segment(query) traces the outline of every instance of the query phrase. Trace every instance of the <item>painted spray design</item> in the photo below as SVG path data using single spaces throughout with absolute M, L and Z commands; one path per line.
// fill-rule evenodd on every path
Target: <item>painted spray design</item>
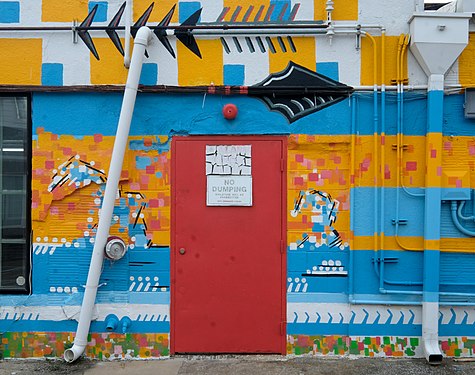
M 104 265 L 101 290 L 106 291 L 153 292 L 167 292 L 169 288 L 169 248 L 168 229 L 169 225 L 168 146 L 148 139 L 130 140 L 129 168 L 124 168 L 113 214 L 110 234 L 122 237 L 128 244 L 129 250 L 123 261 Z M 33 245 L 34 265 L 37 275 L 47 275 L 47 277 L 37 277 L 34 281 L 35 293 L 74 294 L 82 291 L 86 276 L 88 258 L 94 244 L 94 235 L 105 189 L 107 174 L 103 167 L 102 158 L 108 155 L 97 155 L 73 152 L 58 165 L 51 159 L 44 163 L 48 168 L 41 171 L 42 176 L 49 174 L 49 183 L 45 179 L 36 188 L 48 192 L 52 201 L 44 206 L 48 224 L 37 223 L 35 230 L 35 241 Z M 69 261 L 72 257 L 76 260 L 75 265 L 81 272 L 73 272 Z M 76 144 L 80 150 L 84 146 L 91 147 L 88 139 L 86 145 Z M 54 141 L 51 149 L 62 148 Z M 65 223 L 65 228 L 56 227 L 60 223 Z
M 299 276 L 289 274 L 287 288 L 287 292 L 312 292 L 315 284 L 312 280 L 322 277 L 347 277 L 348 273 L 345 263 L 345 254 L 349 247 L 348 243 L 344 242 L 339 232 L 334 228 L 337 218 L 340 202 L 332 197 L 329 193 L 314 189 L 304 191 L 300 191 L 298 195 L 294 200 L 294 206 L 290 213 L 292 217 L 297 217 L 304 208 L 307 211 L 311 211 L 312 232 L 303 234 L 301 239 L 295 242 L 290 243 L 288 249 L 290 257 L 295 252 L 304 252 L 310 255 L 306 263 L 308 268 L 302 271 Z

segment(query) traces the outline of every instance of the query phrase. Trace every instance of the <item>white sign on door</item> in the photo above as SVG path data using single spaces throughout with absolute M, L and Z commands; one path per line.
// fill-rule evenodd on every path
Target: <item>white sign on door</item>
M 207 195 L 206 201 L 208 206 L 252 206 L 252 198 L 251 145 L 206 145 L 206 152 Z

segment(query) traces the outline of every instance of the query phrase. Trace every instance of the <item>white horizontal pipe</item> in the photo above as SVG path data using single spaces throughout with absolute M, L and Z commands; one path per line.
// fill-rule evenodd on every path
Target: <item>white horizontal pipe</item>
M 110 225 L 116 198 L 129 131 L 136 99 L 138 85 L 142 68 L 145 50 L 150 40 L 152 33 L 147 27 L 141 27 L 136 35 L 133 53 L 125 90 L 114 144 L 111 159 L 104 197 L 100 213 L 99 221 L 88 275 L 75 338 L 73 347 L 65 351 L 64 358 L 67 362 L 72 362 L 81 356 L 87 344 L 87 339 L 93 312 L 104 256 L 104 249 L 109 235 Z

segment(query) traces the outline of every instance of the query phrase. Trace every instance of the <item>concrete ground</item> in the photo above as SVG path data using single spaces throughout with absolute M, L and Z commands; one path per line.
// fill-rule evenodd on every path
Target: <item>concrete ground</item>
M 0 375 L 50 374 L 55 375 L 70 374 L 93 375 L 189 375 L 193 374 L 208 375 L 246 375 L 251 374 L 268 375 L 308 375 L 312 374 L 331 375 L 345 375 L 362 374 L 366 375 L 381 374 L 385 375 L 454 374 L 460 375 L 475 374 L 475 358 L 467 360 L 445 359 L 440 366 L 429 366 L 424 359 L 370 359 L 330 358 L 299 356 L 301 357 L 285 357 L 274 355 L 241 355 L 227 355 L 225 356 L 177 356 L 170 359 L 141 361 L 124 361 L 102 362 L 81 359 L 72 364 L 68 364 L 61 360 L 6 360 L 0 361 Z

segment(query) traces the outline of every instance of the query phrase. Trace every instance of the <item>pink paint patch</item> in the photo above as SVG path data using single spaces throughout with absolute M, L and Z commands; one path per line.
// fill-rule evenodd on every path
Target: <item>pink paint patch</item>
M 327 179 L 331 178 L 332 174 L 332 171 L 326 170 L 322 171 L 321 174 L 322 178 Z
M 70 148 L 63 148 L 63 154 L 68 156 L 72 154 L 72 149 Z
M 151 208 L 155 208 L 159 207 L 159 200 L 157 199 L 150 199 L 149 202 L 149 207 Z
M 302 185 L 304 184 L 304 180 L 303 177 L 295 177 L 294 180 L 294 185 Z
M 149 174 L 155 174 L 155 166 L 151 165 L 152 166 L 146 166 L 146 173 Z
M 135 191 L 139 191 L 141 188 L 139 183 L 137 183 L 133 182 L 135 183 L 130 183 L 130 189 Z
M 456 184 L 455 184 L 457 188 L 461 188 L 462 186 L 462 180 L 458 179 L 456 180 Z
M 417 171 L 417 161 L 409 161 L 407 162 L 406 163 L 406 171 Z
M 451 150 L 452 148 L 452 143 L 450 142 L 444 142 L 444 149 L 447 150 Z
M 158 230 L 161 229 L 160 220 L 151 220 L 148 225 L 149 228 L 154 230 Z
M 308 175 L 309 181 L 317 181 L 318 179 L 318 174 L 316 173 L 311 173 Z
M 58 207 L 51 207 L 50 209 L 50 213 L 53 215 L 58 215 L 60 211 Z
M 431 152 L 431 158 L 437 158 L 437 151 L 436 149 L 432 149 Z
M 73 203 L 69 202 L 68 205 L 68 211 L 72 211 L 75 210 L 76 206 L 75 203 Z
M 48 169 L 53 169 L 54 167 L 54 161 L 48 161 L 50 160 L 46 161 L 45 162 L 45 168 Z
M 302 154 L 298 154 L 296 155 L 295 156 L 295 161 L 300 163 L 303 162 L 304 158 Z
M 140 181 L 142 186 L 145 186 L 149 184 L 150 176 L 148 175 L 141 175 L 140 177 Z
M 101 142 L 102 142 L 103 138 L 102 134 L 95 134 L 94 137 L 94 142 L 98 143 Z
M 469 153 L 471 156 L 475 155 L 475 146 L 469 146 Z
M 437 176 L 440 176 L 438 177 L 442 176 L 442 167 L 440 166 L 438 167 L 437 168 Z
M 165 207 L 165 200 L 163 199 L 159 199 L 159 207 Z
M 334 159 L 334 163 L 337 164 L 341 164 L 341 158 L 340 156 L 336 156 Z

